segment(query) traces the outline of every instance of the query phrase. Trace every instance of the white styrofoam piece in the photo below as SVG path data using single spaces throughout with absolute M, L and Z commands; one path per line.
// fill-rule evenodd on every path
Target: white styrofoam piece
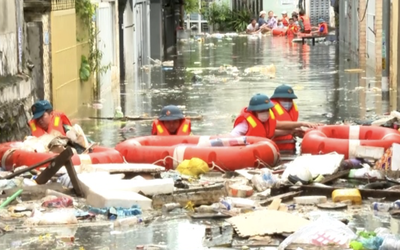
M 325 155 L 303 155 L 298 157 L 293 161 L 287 164 L 287 167 L 282 176 L 283 179 L 287 179 L 292 172 L 294 173 L 298 171 L 299 168 L 305 168 L 309 170 L 313 178 L 317 177 L 319 175 L 330 175 L 335 173 L 339 168 L 341 163 L 344 159 L 344 155 L 340 154 L 327 154 Z
M 89 172 L 87 173 L 96 172 L 132 172 L 145 173 L 160 172 L 165 171 L 165 167 L 160 166 L 152 164 L 148 164 L 124 163 L 112 163 L 108 164 L 92 164 L 77 166 L 76 167 L 78 173 L 82 173 Z
M 93 173 L 83 174 L 79 174 L 78 177 L 81 183 L 83 191 L 87 196 L 87 190 L 92 189 L 100 190 L 117 191 L 142 192 L 146 195 L 167 194 L 173 193 L 174 187 L 174 182 L 172 178 L 164 179 L 157 179 L 142 181 L 144 180 L 124 180 L 115 177 L 106 172 L 95 172 Z
M 134 192 L 122 191 L 108 191 L 102 190 L 90 189 L 87 196 L 86 201 L 87 204 L 93 207 L 99 208 L 112 207 L 116 207 L 129 208 L 134 205 L 138 205 L 141 209 L 146 210 L 151 209 L 152 200 L 146 197 Z
M 391 160 L 391 168 L 393 171 L 397 171 L 400 170 L 400 144 L 394 143 L 393 146 L 392 151 L 393 149 Z
M 358 158 L 364 158 L 381 159 L 384 153 L 385 149 L 386 148 L 381 147 L 363 146 L 356 146 L 355 157 Z
M 293 199 L 296 204 L 319 204 L 326 203 L 327 201 L 327 197 L 325 196 L 300 196 L 298 197 L 294 197 Z
M 245 170 L 235 170 L 235 172 L 241 175 L 246 178 L 246 179 L 251 180 L 253 176 L 254 175 L 247 172 L 249 171 Z

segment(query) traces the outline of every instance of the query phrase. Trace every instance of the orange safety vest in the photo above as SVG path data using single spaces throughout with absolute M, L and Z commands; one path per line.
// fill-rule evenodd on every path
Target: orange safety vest
M 282 19 L 282 24 L 286 27 L 290 26 L 289 25 L 289 21 L 287 17 Z
M 298 121 L 299 114 L 297 106 L 294 102 L 292 108 L 288 111 L 282 107 L 278 101 L 271 99 L 275 104 L 273 111 L 277 120 L 280 121 Z M 295 153 L 295 142 L 293 136 L 289 134 L 290 135 L 281 136 L 274 138 L 273 139 L 273 140 L 277 145 L 281 153 Z
M 270 117 L 267 122 L 263 123 L 251 112 L 246 110 L 248 109 L 247 108 L 243 108 L 240 114 L 236 119 L 234 125 L 234 127 L 246 120 L 249 126 L 246 136 L 255 136 L 260 137 L 267 138 L 271 139 L 274 135 L 276 127 L 276 121 L 275 116 L 272 110 L 270 110 Z
M 72 125 L 68 118 L 64 113 L 56 111 L 52 111 L 52 117 L 48 128 L 47 131 L 46 131 L 37 125 L 36 120 L 33 120 L 33 119 L 29 121 L 29 125 L 31 130 L 32 136 L 39 137 L 45 134 L 49 134 L 52 130 L 56 130 L 59 132 L 64 136 L 66 135 L 65 130 L 63 125 L 67 125 L 72 126 Z
M 318 30 L 319 32 L 321 27 L 325 28 L 323 30 L 323 32 L 320 32 L 320 34 L 325 35 L 329 34 L 328 33 L 328 27 L 327 23 L 324 22 L 324 23 L 319 24 Z
M 308 16 L 304 15 L 305 16 L 300 16 L 300 18 L 302 21 L 304 26 L 304 30 L 303 33 L 310 33 L 311 31 L 311 24 L 310 20 Z
M 294 24 L 292 24 L 288 26 L 287 32 L 287 36 L 292 37 L 298 32 L 298 26 Z
M 167 129 L 162 121 L 159 121 L 158 119 L 154 121 L 152 125 L 152 135 L 156 135 L 165 136 L 171 135 Z M 190 120 L 186 119 L 183 119 L 180 126 L 177 131 L 176 135 L 190 135 L 191 133 L 191 124 Z

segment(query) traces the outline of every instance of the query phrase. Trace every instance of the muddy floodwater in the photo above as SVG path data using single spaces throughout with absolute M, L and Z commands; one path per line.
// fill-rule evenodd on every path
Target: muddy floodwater
M 120 90 L 103 94 L 103 107 L 98 110 L 88 107 L 83 108 L 79 118 L 86 118 L 90 116 L 112 117 L 116 106 L 121 106 L 125 116 L 156 116 L 164 105 L 172 104 L 179 105 L 188 116 L 203 115 L 203 120 L 191 122 L 193 133 L 199 135 L 212 135 L 228 133 L 232 128 L 234 118 L 249 101 L 254 93 L 264 93 L 270 96 L 278 85 L 284 83 L 292 85 L 298 98 L 297 102 L 300 112 L 300 120 L 331 124 L 340 121 L 349 120 L 367 121 L 377 115 L 389 110 L 388 104 L 381 101 L 380 78 L 376 79 L 373 73 L 367 69 L 359 69 L 356 62 L 351 62 L 347 53 L 336 44 L 331 42 L 320 43 L 313 46 L 307 44 L 293 43 L 282 37 L 264 37 L 253 39 L 246 37 L 235 37 L 227 39 L 206 38 L 204 42 L 190 41 L 180 45 L 176 56 L 166 59 L 174 61 L 174 67 L 152 67 L 144 66 L 138 70 L 137 81 L 122 82 Z M 150 135 L 151 121 L 132 121 L 124 122 L 105 120 L 81 120 L 77 121 L 84 126 L 84 130 L 95 140 L 107 146 L 113 146 L 122 140 L 136 136 Z M 271 75 L 267 68 L 271 65 L 275 66 L 276 72 Z M 253 68 L 258 66 L 267 70 L 260 72 Z
M 382 101 L 380 87 L 380 79 L 376 79 L 367 69 L 359 69 L 356 62 L 351 62 L 345 50 L 330 42 L 319 43 L 314 46 L 293 43 L 282 37 L 264 37 L 253 39 L 246 37 L 234 37 L 229 39 L 206 38 L 203 43 L 195 40 L 180 44 L 176 55 L 166 60 L 173 60 L 174 66 L 152 67 L 146 65 L 140 68 L 134 78 L 121 84 L 121 88 L 111 91 L 102 91 L 101 107 L 95 110 L 91 104 L 84 104 L 75 122 L 80 124 L 91 138 L 106 146 L 114 146 L 119 142 L 128 138 L 150 134 L 151 121 L 131 121 L 93 120 L 88 117 L 112 117 L 116 107 L 121 106 L 125 116 L 157 116 L 163 105 L 174 104 L 180 106 L 188 116 L 202 115 L 204 119 L 192 121 L 193 133 L 199 135 L 212 135 L 228 133 L 232 128 L 233 120 L 242 108 L 247 105 L 252 95 L 256 93 L 264 93 L 270 96 L 278 85 L 283 83 L 290 84 L 298 97 L 296 101 L 300 111 L 300 120 L 331 124 L 345 120 L 366 121 L 373 119 L 377 114 L 381 114 L 390 110 L 388 103 Z M 87 249 L 134 249 L 141 244 L 160 244 L 166 249 L 204 249 L 201 244 L 205 225 L 200 221 L 192 223 L 185 218 L 154 222 L 149 226 L 120 231 L 114 231 L 108 224 L 94 227 L 64 228 L 63 235 L 75 235 L 77 243 Z M 26 240 L 39 234 L 57 232 L 56 228 L 41 228 L 40 230 L 16 232 L 1 237 L 0 250 L 20 246 Z M 31 248 L 28 243 L 26 249 L 43 249 L 38 246 Z

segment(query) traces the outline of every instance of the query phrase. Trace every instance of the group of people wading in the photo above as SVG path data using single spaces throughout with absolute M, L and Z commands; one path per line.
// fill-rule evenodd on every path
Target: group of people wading
M 250 24 L 247 26 L 246 31 L 247 34 L 253 34 L 270 32 L 276 29 L 284 29 L 283 35 L 284 34 L 289 37 L 294 37 L 300 34 L 308 34 L 322 36 L 326 36 L 328 33 L 328 26 L 326 22 L 322 18 L 318 20 L 318 27 L 312 27 L 311 22 L 309 16 L 306 15 L 304 10 L 302 10 L 298 13 L 293 11 L 291 19 L 289 18 L 286 11 L 281 12 L 282 18 L 277 20 L 277 16 L 275 16 L 273 11 L 269 11 L 268 13 L 264 11 L 260 12 L 258 20 L 256 18 L 252 18 Z

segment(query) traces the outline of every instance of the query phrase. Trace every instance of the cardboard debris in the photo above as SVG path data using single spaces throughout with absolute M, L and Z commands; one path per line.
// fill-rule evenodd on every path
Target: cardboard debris
M 279 233 L 291 233 L 296 231 L 300 228 L 309 224 L 311 222 L 307 220 L 292 214 L 280 211 L 268 210 L 261 210 L 252 213 L 248 213 L 244 214 L 228 219 L 227 221 L 232 224 L 236 231 L 240 237 L 246 237 L 260 235 L 269 235 Z

